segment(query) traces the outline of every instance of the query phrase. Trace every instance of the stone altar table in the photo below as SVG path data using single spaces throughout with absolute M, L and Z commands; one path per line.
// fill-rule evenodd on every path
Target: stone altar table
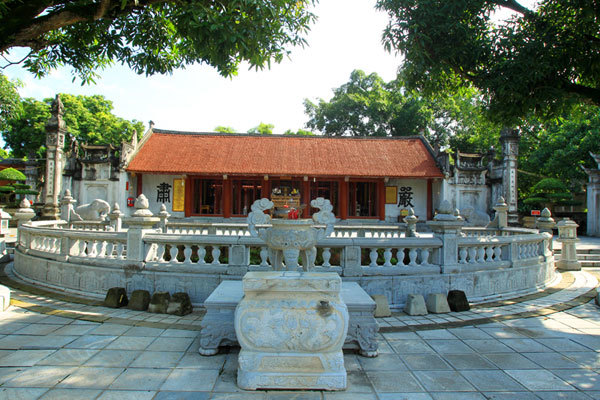
M 347 385 L 347 379 L 342 348 L 347 333 L 349 320 L 347 308 L 340 295 L 342 279 L 335 273 L 319 273 L 288 271 L 248 272 L 243 279 L 244 296 L 236 308 L 234 316 L 235 333 L 241 348 L 238 359 L 237 385 L 244 390 L 271 389 L 345 390 Z
M 238 345 L 234 327 L 234 312 L 237 305 L 243 297 L 242 281 L 227 280 L 222 282 L 204 302 L 206 312 L 201 325 L 199 353 L 206 356 L 218 354 L 219 346 Z M 349 317 L 349 327 L 343 349 L 358 349 L 360 354 L 367 357 L 374 357 L 378 355 L 378 347 L 376 339 L 379 327 L 374 316 L 376 304 L 370 296 L 355 282 L 342 282 L 341 296 L 348 309 Z

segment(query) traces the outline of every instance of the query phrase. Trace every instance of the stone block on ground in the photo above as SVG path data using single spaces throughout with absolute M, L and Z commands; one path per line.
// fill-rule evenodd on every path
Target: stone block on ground
M 433 293 L 428 295 L 426 305 L 429 312 L 438 314 L 441 313 L 448 313 L 451 311 L 448 303 L 446 295 L 442 293 Z
M 188 294 L 184 292 L 179 292 L 172 295 L 167 308 L 167 313 L 180 316 L 186 315 L 192 313 L 193 308 Z
M 169 292 L 155 292 L 152 296 L 148 309 L 149 312 L 156 313 L 166 313 L 167 311 L 170 300 L 170 296 Z
M 134 290 L 131 295 L 131 297 L 129 301 L 128 308 L 138 311 L 147 311 L 150 301 L 150 293 L 146 290 Z
M 112 308 L 118 308 L 126 306 L 128 304 L 128 300 L 125 288 L 119 287 L 113 287 L 108 290 L 104 302 L 104 306 Z
M 407 297 L 406 305 L 404 310 L 406 314 L 413 316 L 418 315 L 427 315 L 428 313 L 424 298 L 421 294 L 409 294 Z
M 372 295 L 373 300 L 376 302 L 375 317 L 390 317 L 391 313 L 387 298 L 385 295 Z
M 466 296 L 465 292 L 460 290 L 450 290 L 447 297 L 448 304 L 451 311 L 457 312 L 468 311 L 470 310 L 470 306 Z
M 10 290 L 7 286 L 0 285 L 0 311 L 5 311 L 10 305 Z

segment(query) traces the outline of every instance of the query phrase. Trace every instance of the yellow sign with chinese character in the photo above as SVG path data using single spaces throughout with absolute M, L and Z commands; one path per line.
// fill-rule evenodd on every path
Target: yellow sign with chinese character
M 173 179 L 173 201 L 172 212 L 183 212 L 185 205 L 185 179 Z

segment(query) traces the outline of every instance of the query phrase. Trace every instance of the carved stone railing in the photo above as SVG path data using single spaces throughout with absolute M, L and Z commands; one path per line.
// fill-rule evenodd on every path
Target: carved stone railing
M 50 286 L 65 287 L 81 292 L 92 291 L 96 293 L 119 284 L 130 289 L 144 288 L 155 290 L 189 290 L 195 302 L 202 302 L 222 279 L 239 279 L 248 271 L 272 269 L 265 241 L 250 235 L 246 224 L 190 224 L 188 228 L 181 224 L 168 224 L 166 215 L 155 217 L 146 209 L 140 209 L 137 215 L 123 221 L 130 227 L 125 231 L 114 228 L 120 226 L 112 220 L 108 230 L 86 230 L 70 228 L 62 221 L 31 221 L 20 224 L 18 245 L 15 251 L 15 272 L 21 277 Z M 317 241 L 317 252 L 311 252 L 316 271 L 335 272 L 359 283 L 371 294 L 385 293 L 393 304 L 402 304 L 407 294 L 425 292 L 424 287 L 430 283 L 437 288 L 471 290 L 474 297 L 485 298 L 503 292 L 526 292 L 552 281 L 554 274 L 553 258 L 550 246 L 552 235 L 532 230 L 505 227 L 483 228 L 464 228 L 462 222 L 447 210 L 428 223 L 434 233 L 406 238 L 404 231 L 379 229 L 371 233 L 351 227 L 338 227 L 327 237 Z M 512 269 L 520 270 L 513 278 L 505 272 Z

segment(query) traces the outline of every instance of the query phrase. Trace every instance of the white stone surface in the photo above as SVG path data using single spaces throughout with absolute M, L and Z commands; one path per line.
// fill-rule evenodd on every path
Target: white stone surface
M 442 313 L 448 313 L 452 310 L 450 310 L 446 295 L 442 293 L 432 293 L 427 296 L 426 304 L 428 312 L 437 314 Z
M 423 296 L 419 294 L 409 294 L 407 297 L 405 309 L 404 310 L 406 314 L 414 316 L 415 315 L 426 315 L 428 314 L 426 305 Z
M 341 390 L 346 389 L 347 379 L 342 349 L 349 323 L 348 311 L 340 296 L 341 280 L 336 273 L 303 273 L 287 272 L 248 272 L 243 279 L 244 297 L 237 307 L 235 314 L 235 331 L 241 348 L 238 360 L 238 386 L 243 389 L 254 390 L 259 388 Z

